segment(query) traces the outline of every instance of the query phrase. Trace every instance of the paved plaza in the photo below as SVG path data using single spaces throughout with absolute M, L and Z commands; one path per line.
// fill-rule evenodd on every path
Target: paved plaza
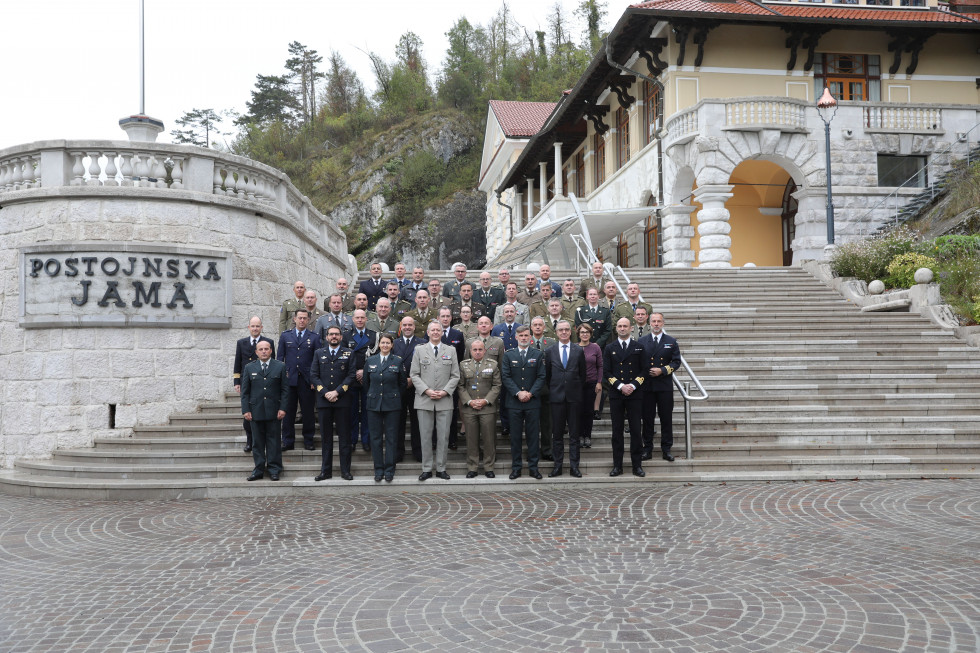
M 980 482 L 971 480 L 896 481 L 659 487 L 343 497 L 152 502 L 100 502 L 0 497 L 0 651 L 563 651 L 883 651 L 978 651 L 980 642 Z

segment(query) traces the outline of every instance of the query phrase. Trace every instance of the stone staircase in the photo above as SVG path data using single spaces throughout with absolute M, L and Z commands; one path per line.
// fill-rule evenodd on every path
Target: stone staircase
M 13 470 L 0 473 L 0 492 L 23 495 L 101 499 L 152 499 L 434 491 L 519 489 L 636 484 L 857 479 L 980 477 L 980 353 L 918 315 L 903 313 L 863 313 L 799 268 L 747 268 L 726 270 L 629 270 L 632 279 L 640 283 L 644 298 L 666 314 L 666 330 L 678 339 L 684 356 L 710 394 L 710 400 L 692 404 L 693 460 L 684 459 L 683 401 L 677 398 L 674 419 L 676 462 L 647 461 L 645 479 L 607 477 L 611 463 L 610 424 L 607 418 L 596 423 L 592 449 L 583 451 L 583 478 L 507 480 L 509 445 L 499 437 L 497 479 L 465 480 L 465 451 L 450 452 L 448 470 L 453 479 L 418 482 L 419 465 L 410 460 L 400 466 L 393 484 L 374 484 L 370 455 L 359 450 L 354 456 L 354 481 L 312 482 L 319 468 L 320 452 L 293 451 L 286 454 L 283 481 L 245 482 L 252 459 L 241 451 L 244 442 L 237 396 L 231 393 L 223 401 L 201 405 L 197 413 L 172 415 L 169 425 L 137 428 L 131 438 L 97 439 L 94 448 L 57 451 L 51 460 L 19 460 Z M 551 463 L 542 463 L 541 472 L 547 475 Z

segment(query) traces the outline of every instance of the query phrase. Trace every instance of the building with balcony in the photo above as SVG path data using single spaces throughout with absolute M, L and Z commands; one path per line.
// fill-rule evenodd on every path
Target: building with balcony
M 825 124 L 816 112 L 816 100 L 827 86 L 839 103 L 831 124 L 831 169 L 837 243 L 868 235 L 956 158 L 964 155 L 980 135 L 980 15 L 967 3 L 938 4 L 937 0 L 863 0 L 754 2 L 749 0 L 657 0 L 628 7 L 578 81 L 506 165 L 492 159 L 495 142 L 487 139 L 480 187 L 488 192 L 488 231 L 507 244 L 488 251 L 489 266 L 536 260 L 563 267 L 580 265 L 585 247 L 605 261 L 624 266 L 677 267 L 780 266 L 823 256 L 827 240 Z

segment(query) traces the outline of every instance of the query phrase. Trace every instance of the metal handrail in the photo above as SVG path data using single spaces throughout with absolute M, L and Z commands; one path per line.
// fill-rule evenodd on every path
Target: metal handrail
M 672 375 L 673 382 L 680 392 L 684 400 L 685 430 L 685 452 L 688 460 L 693 459 L 693 444 L 691 422 L 691 401 L 703 401 L 709 398 L 708 393 L 690 367 L 685 359 L 681 355 L 681 363 L 684 368 L 690 377 L 691 381 L 686 381 L 682 384 L 675 375 Z M 692 380 L 701 394 L 701 396 L 692 396 L 689 388 Z

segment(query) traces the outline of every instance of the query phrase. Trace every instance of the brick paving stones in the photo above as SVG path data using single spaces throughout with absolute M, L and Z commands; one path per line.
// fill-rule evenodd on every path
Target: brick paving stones
M 214 500 L 174 502 L 100 502 L 0 497 L 0 652 L 16 651 L 467 651 L 790 651 L 980 651 L 980 480 L 925 480 L 534 491 Z

